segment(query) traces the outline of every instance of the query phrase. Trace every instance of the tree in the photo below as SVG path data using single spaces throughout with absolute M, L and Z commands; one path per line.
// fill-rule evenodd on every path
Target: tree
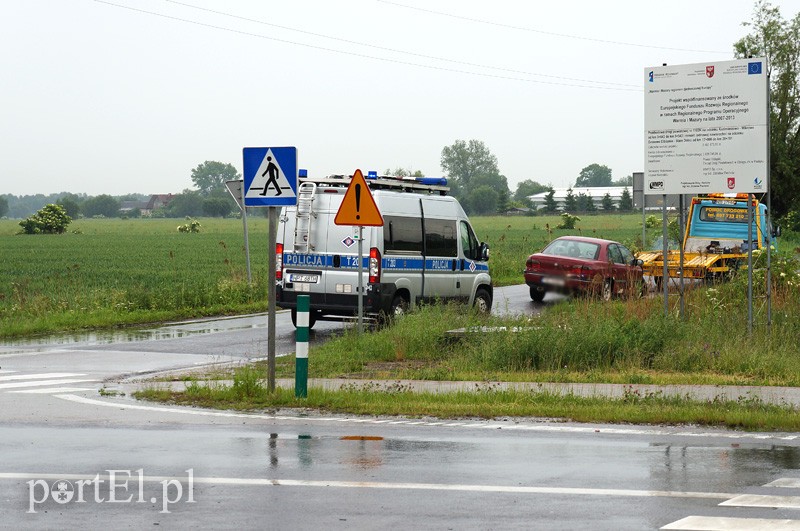
M 798 198 L 800 194 L 800 12 L 790 21 L 784 20 L 778 7 L 774 7 L 767 0 L 758 0 L 754 7 L 753 20 L 742 24 L 751 28 L 751 33 L 733 44 L 737 58 L 764 56 L 770 81 L 770 181 L 772 205 L 776 217 L 782 216 L 793 210 L 800 209 Z
M 0 197 L 0 218 L 6 216 L 9 210 L 9 206 L 8 201 L 5 197 L 1 196 Z
M 565 198 L 564 205 L 564 212 L 577 212 L 577 201 L 575 196 L 571 187 L 567 190 L 567 194 Z
M 211 217 L 224 217 L 230 214 L 232 210 L 232 206 L 230 202 L 224 198 L 216 197 L 212 198 L 203 199 L 202 208 L 204 215 Z
M 441 154 L 441 167 L 450 179 L 450 186 L 456 196 L 463 190 L 468 192 L 472 189 L 470 185 L 473 178 L 478 176 L 499 175 L 496 158 L 480 140 L 470 140 L 468 143 L 462 140 L 457 140 L 453 145 L 444 147 Z
M 597 212 L 597 208 L 591 195 L 588 195 L 586 199 L 585 211 L 588 213 L 592 214 L 596 214 Z
M 412 169 L 406 169 L 401 167 L 397 167 L 396 169 L 392 170 L 388 168 L 384 171 L 384 175 L 388 176 L 407 177 L 425 177 L 424 173 L 420 170 L 416 170 L 412 172 Z
M 558 206 L 557 202 L 554 198 L 555 191 L 551 186 L 548 192 L 545 197 L 543 210 L 548 213 L 554 213 L 558 210 Z
M 69 216 L 74 219 L 78 217 L 80 213 L 81 209 L 80 204 L 71 197 L 69 196 L 63 196 L 55 203 L 63 207 L 67 214 Z
M 630 193 L 627 187 L 625 187 L 622 193 L 619 206 L 619 210 L 622 212 L 631 212 L 633 209 L 633 201 Z
M 192 217 L 203 215 L 203 205 L 204 199 L 199 191 L 191 190 L 186 189 L 180 194 L 175 195 L 167 207 L 165 214 L 169 217 L 180 217 L 182 218 L 187 216 Z
M 615 206 L 609 192 L 602 197 L 601 206 L 604 212 L 612 212 L 615 210 Z
M 588 195 L 582 192 L 579 192 L 576 197 L 576 211 L 581 212 L 585 212 L 588 208 L 587 206 L 590 199 Z
M 619 179 L 612 182 L 612 186 L 625 186 L 632 187 L 633 185 L 633 175 L 629 175 L 627 176 Z
M 548 187 L 530 179 L 519 182 L 514 195 L 514 200 L 520 202 L 529 207 L 531 206 L 530 196 L 544 192 L 548 190 Z
M 191 175 L 191 180 L 203 196 L 208 196 L 215 190 L 225 190 L 225 182 L 231 180 L 237 180 L 241 178 L 235 167 L 228 163 L 224 163 L 215 161 L 206 161 L 192 170 Z
M 48 204 L 31 217 L 19 222 L 24 234 L 61 234 L 65 232 L 67 227 L 72 220 L 66 213 L 63 207 L 55 204 Z
M 612 170 L 606 166 L 595 163 L 582 169 L 576 181 L 575 187 L 594 187 L 611 186 L 612 182 Z
M 498 192 L 492 187 L 488 185 L 481 185 L 472 190 L 468 197 L 468 203 L 470 207 L 471 213 L 482 215 L 492 214 L 497 212 L 500 198 Z
M 510 191 L 509 191 L 506 177 L 498 174 L 492 175 L 481 175 L 474 177 L 468 188 L 464 190 L 464 195 L 473 198 L 480 197 L 473 193 L 476 189 L 487 187 L 491 188 L 497 195 L 497 199 L 494 211 L 486 211 L 481 207 L 481 211 L 487 214 L 506 210 L 508 206 L 508 202 L 510 198 Z
M 118 217 L 120 206 L 120 202 L 111 196 L 106 194 L 102 194 L 86 200 L 81 206 L 81 209 L 85 217 L 103 216 L 106 217 Z

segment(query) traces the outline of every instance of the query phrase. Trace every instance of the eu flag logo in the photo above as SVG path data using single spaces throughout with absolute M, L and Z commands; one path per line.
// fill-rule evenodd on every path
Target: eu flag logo
M 759 62 L 752 62 L 748 63 L 748 75 L 761 74 L 762 74 L 762 62 L 758 61 Z

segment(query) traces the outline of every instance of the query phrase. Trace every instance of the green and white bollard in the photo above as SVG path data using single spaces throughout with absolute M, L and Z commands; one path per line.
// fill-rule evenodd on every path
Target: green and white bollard
M 295 394 L 296 398 L 307 398 L 307 392 L 308 375 L 309 329 L 310 296 L 306 295 L 298 295 L 297 299 L 296 320 L 296 363 L 295 386 Z

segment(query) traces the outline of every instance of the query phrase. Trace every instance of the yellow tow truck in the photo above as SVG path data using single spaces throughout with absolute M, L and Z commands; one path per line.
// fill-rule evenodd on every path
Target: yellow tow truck
M 741 267 L 746 266 L 749 248 L 752 244 L 754 257 L 769 245 L 774 245 L 779 232 L 773 230 L 769 224 L 766 205 L 753 199 L 754 219 L 751 244 L 748 243 L 748 194 L 708 194 L 692 198 L 687 220 L 687 224 L 682 244 L 684 251 L 684 278 L 714 281 L 730 278 Z M 662 284 L 664 271 L 663 250 L 653 250 L 639 253 L 636 257 L 643 261 L 643 273 L 652 277 L 658 287 Z M 680 250 L 670 250 L 667 255 L 668 278 L 680 278 Z

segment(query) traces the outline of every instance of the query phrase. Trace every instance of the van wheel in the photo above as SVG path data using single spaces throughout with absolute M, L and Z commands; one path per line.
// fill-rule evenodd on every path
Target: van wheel
M 546 294 L 546 290 L 542 288 L 535 286 L 530 286 L 530 297 L 533 301 L 538 302 L 542 302 Z
M 401 295 L 396 295 L 393 300 L 390 307 L 389 318 L 392 319 L 397 319 L 402 317 L 408 313 L 409 304 L 407 300 Z
M 309 327 L 308 325 L 309 331 L 315 325 L 316 321 L 316 312 L 312 310 L 309 313 Z M 297 311 L 294 307 L 291 310 L 291 320 L 293 325 L 297 328 Z
M 477 290 L 475 296 L 473 306 L 479 313 L 484 314 L 489 314 L 491 311 L 492 302 L 492 298 L 488 291 L 482 288 Z

